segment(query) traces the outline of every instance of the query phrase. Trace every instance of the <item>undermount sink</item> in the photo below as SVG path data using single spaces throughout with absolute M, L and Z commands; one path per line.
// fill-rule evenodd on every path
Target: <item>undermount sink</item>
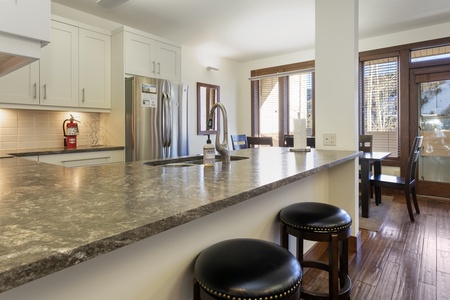
M 144 162 L 145 165 L 152 166 L 175 167 L 185 167 L 201 165 L 203 164 L 203 156 L 199 155 L 197 156 L 185 157 L 169 159 L 154 161 Z M 238 161 L 248 159 L 248 157 L 242 156 L 230 156 L 230 160 L 233 161 Z M 220 155 L 216 155 L 215 160 L 215 162 L 219 162 L 222 160 L 221 159 Z

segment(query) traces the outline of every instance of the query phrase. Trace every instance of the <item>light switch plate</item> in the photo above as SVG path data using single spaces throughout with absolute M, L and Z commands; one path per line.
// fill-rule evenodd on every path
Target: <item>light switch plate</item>
M 323 134 L 323 145 L 326 146 L 336 146 L 336 134 L 332 134 L 330 133 L 328 134 Z

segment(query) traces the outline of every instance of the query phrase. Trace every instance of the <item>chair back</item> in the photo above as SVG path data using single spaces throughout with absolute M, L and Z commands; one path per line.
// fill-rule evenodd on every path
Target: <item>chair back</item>
M 273 146 L 273 141 L 272 137 L 249 137 L 251 136 L 247 137 L 248 146 L 254 148 L 256 144 L 257 146 L 262 145 Z
M 416 178 L 417 164 L 420 153 L 421 145 L 422 147 L 423 136 L 416 136 L 413 145 L 411 149 L 409 159 L 408 158 L 407 172 L 405 178 L 405 183 L 412 183 Z
M 294 147 L 294 140 L 293 135 L 285 134 L 284 137 L 284 141 L 283 146 L 286 147 Z
M 372 152 L 373 146 L 373 136 L 371 135 L 360 135 L 359 138 L 359 151 L 368 152 Z
M 240 134 L 238 135 L 231 135 L 231 138 L 233 150 L 245 149 L 249 148 L 248 145 L 247 136 L 244 134 Z

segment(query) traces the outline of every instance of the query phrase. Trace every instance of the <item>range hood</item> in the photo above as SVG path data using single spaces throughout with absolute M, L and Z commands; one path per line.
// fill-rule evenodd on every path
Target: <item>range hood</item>
M 0 0 L 0 30 L 0 76 L 5 75 L 30 63 L 39 59 L 41 54 L 41 47 L 49 43 L 51 30 L 50 27 L 51 18 L 50 13 L 50 0 L 23 0 L 19 1 L 7 0 Z
M 0 76 L 5 75 L 30 63 L 39 59 L 40 58 L 41 48 L 44 44 L 39 41 L 32 40 L 28 40 L 21 37 L 0 33 Z

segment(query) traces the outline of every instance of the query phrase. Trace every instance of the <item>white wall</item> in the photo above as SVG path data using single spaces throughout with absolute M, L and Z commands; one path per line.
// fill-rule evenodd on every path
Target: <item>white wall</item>
M 189 126 L 190 154 L 197 154 L 202 153 L 202 148 L 206 141 L 206 137 L 201 135 L 197 135 L 197 96 L 196 87 L 198 82 L 216 85 L 220 86 L 220 102 L 226 107 L 228 118 L 228 138 L 230 144 L 231 142 L 229 138 L 230 134 L 238 132 L 236 121 L 238 114 L 239 101 L 238 92 L 238 85 L 239 81 L 236 75 L 239 71 L 239 64 L 232 61 L 215 57 L 186 46 L 182 46 L 181 70 L 182 68 L 181 77 L 183 82 L 188 83 L 190 87 L 189 98 Z M 205 69 L 208 65 L 218 69 L 218 71 Z M 214 142 L 215 135 L 210 137 Z M 221 133 L 221 141 L 223 137 L 223 130 Z M 231 150 L 231 143 L 229 147 Z

